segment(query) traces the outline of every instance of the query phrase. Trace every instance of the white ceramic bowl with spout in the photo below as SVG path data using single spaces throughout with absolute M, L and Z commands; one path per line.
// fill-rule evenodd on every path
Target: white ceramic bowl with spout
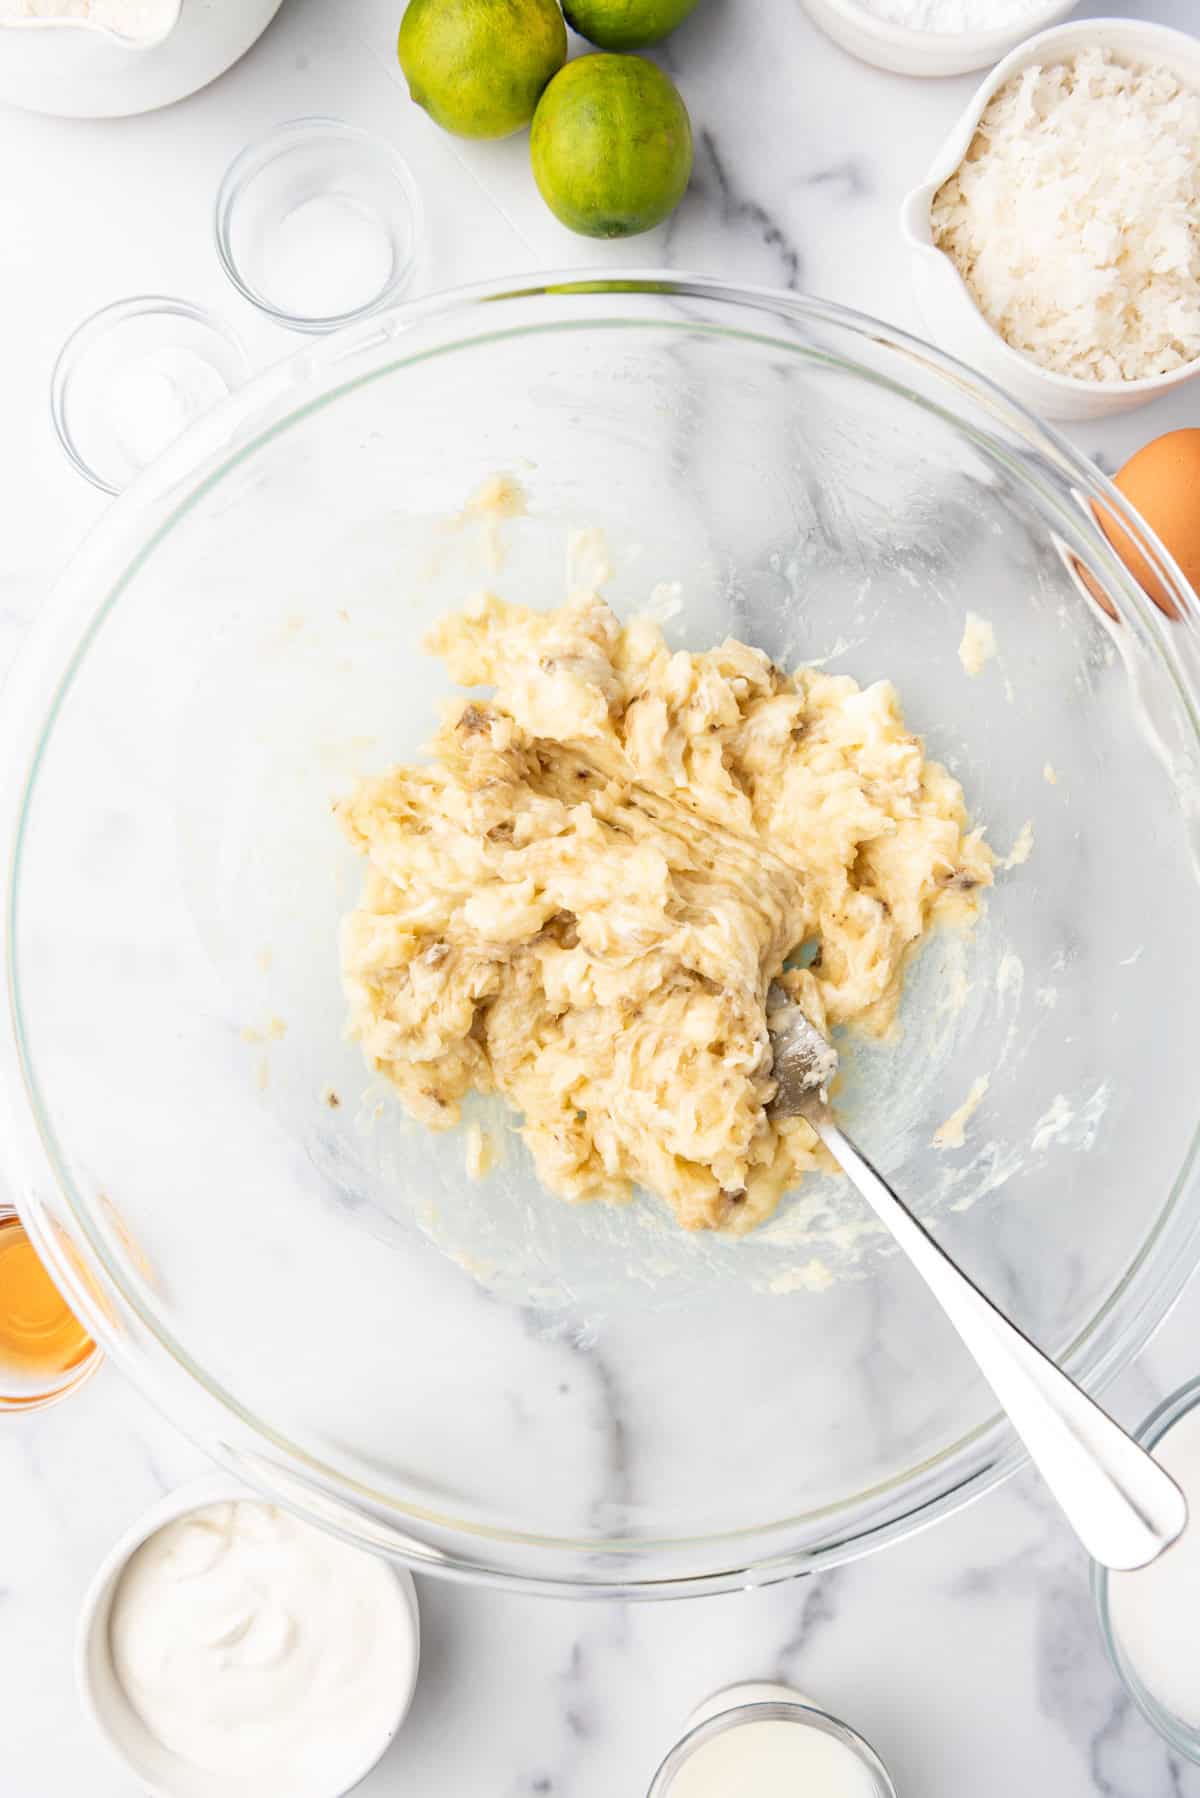
M 1027 41 L 997 65 L 978 90 L 936 156 L 924 182 L 906 197 L 901 210 L 901 229 L 911 251 L 917 301 L 933 343 L 989 377 L 1023 405 L 1049 419 L 1083 421 L 1130 410 L 1199 375 L 1200 360 L 1166 373 L 1133 380 L 1091 381 L 1054 372 L 1009 345 L 984 316 L 951 258 L 935 245 L 930 211 L 938 190 L 961 164 L 989 101 L 1015 75 L 1030 65 L 1060 61 L 1096 45 L 1137 61 L 1170 69 L 1181 82 L 1200 91 L 1200 39 L 1167 27 L 1128 20 L 1086 20 L 1045 31 Z
M 152 37 L 128 38 L 88 19 L 25 19 L 0 21 L 0 101 L 38 112 L 73 117 L 120 117 L 150 111 L 177 101 L 202 88 L 239 60 L 272 21 L 283 0 L 175 0 L 165 13 L 164 28 Z

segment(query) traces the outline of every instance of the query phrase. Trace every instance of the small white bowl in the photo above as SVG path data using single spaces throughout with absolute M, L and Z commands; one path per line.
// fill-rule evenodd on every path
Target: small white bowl
M 834 41 L 864 62 L 891 72 L 924 77 L 943 77 L 965 73 L 994 64 L 1032 31 L 1039 31 L 1070 14 L 1078 0 L 1049 0 L 1019 20 L 997 29 L 939 33 L 900 25 L 878 17 L 857 0 L 803 0 L 810 17 Z
M 935 158 L 924 183 L 907 196 L 901 210 L 901 229 L 912 253 L 915 293 L 932 342 L 990 378 L 1030 409 L 1052 420 L 1088 421 L 1134 408 L 1200 375 L 1200 359 L 1168 373 L 1126 381 L 1089 381 L 1043 368 L 1031 357 L 1011 347 L 985 318 L 951 258 L 934 244 L 931 210 L 937 191 L 963 161 L 982 115 L 993 95 L 1020 71 L 1031 64 L 1057 61 L 1096 46 L 1171 70 L 1181 82 L 1200 91 L 1200 39 L 1170 28 L 1127 20 L 1085 20 L 1039 34 L 1006 57 L 984 81 Z
M 228 1475 L 215 1472 L 176 1489 L 136 1521 L 117 1542 L 96 1572 L 83 1601 L 76 1640 L 76 1675 L 83 1706 L 116 1758 L 152 1798 L 264 1798 L 260 1778 L 228 1779 L 185 1763 L 154 1740 L 128 1702 L 114 1671 L 109 1642 L 110 1612 L 118 1582 L 134 1553 L 156 1532 L 177 1519 L 206 1506 L 231 1501 L 269 1502 Z M 411 1654 L 398 1675 L 395 1709 L 387 1730 L 367 1757 L 347 1766 L 343 1779 L 327 1798 L 342 1798 L 366 1777 L 387 1749 L 409 1710 L 416 1683 L 420 1643 L 419 1616 L 414 1583 L 407 1572 L 394 1566 L 397 1600 L 411 1634 Z

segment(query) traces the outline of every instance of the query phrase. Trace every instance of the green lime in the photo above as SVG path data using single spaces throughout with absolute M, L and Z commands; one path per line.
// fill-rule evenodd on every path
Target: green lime
M 635 50 L 661 41 L 686 19 L 698 4 L 698 0 L 563 0 L 563 8 L 568 24 L 589 41 L 606 50 L 623 51 Z
M 657 66 L 639 57 L 597 53 L 569 62 L 550 82 L 537 107 L 530 136 L 533 174 L 545 202 L 563 223 L 578 233 L 598 237 L 625 237 L 653 228 L 673 211 L 687 187 L 694 155 L 688 112 L 675 86 Z
M 558 0 L 409 0 L 400 28 L 397 54 L 412 97 L 442 129 L 469 138 L 500 138 L 529 124 L 543 89 L 566 60 L 566 32 Z

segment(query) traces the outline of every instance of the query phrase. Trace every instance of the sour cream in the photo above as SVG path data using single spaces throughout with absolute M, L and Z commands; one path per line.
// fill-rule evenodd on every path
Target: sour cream
M 364 1773 L 395 1724 L 399 1703 L 415 1676 L 416 1630 L 406 1596 L 389 1566 L 262 1502 L 241 1500 L 210 1505 L 169 1522 L 132 1555 L 114 1591 L 109 1619 L 109 1647 L 113 1671 L 131 1709 L 160 1748 L 196 1769 L 237 1780 L 260 1780 L 262 1791 L 287 1792 L 290 1798 L 344 1790 L 347 1779 Z

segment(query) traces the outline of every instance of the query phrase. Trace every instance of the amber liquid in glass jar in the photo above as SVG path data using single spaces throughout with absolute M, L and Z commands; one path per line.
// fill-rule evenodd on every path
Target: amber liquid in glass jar
M 87 1360 L 94 1350 L 91 1339 L 67 1306 L 41 1262 L 19 1218 L 9 1215 L 0 1218 L 0 1384 L 8 1384 L 5 1375 L 52 1385 Z

